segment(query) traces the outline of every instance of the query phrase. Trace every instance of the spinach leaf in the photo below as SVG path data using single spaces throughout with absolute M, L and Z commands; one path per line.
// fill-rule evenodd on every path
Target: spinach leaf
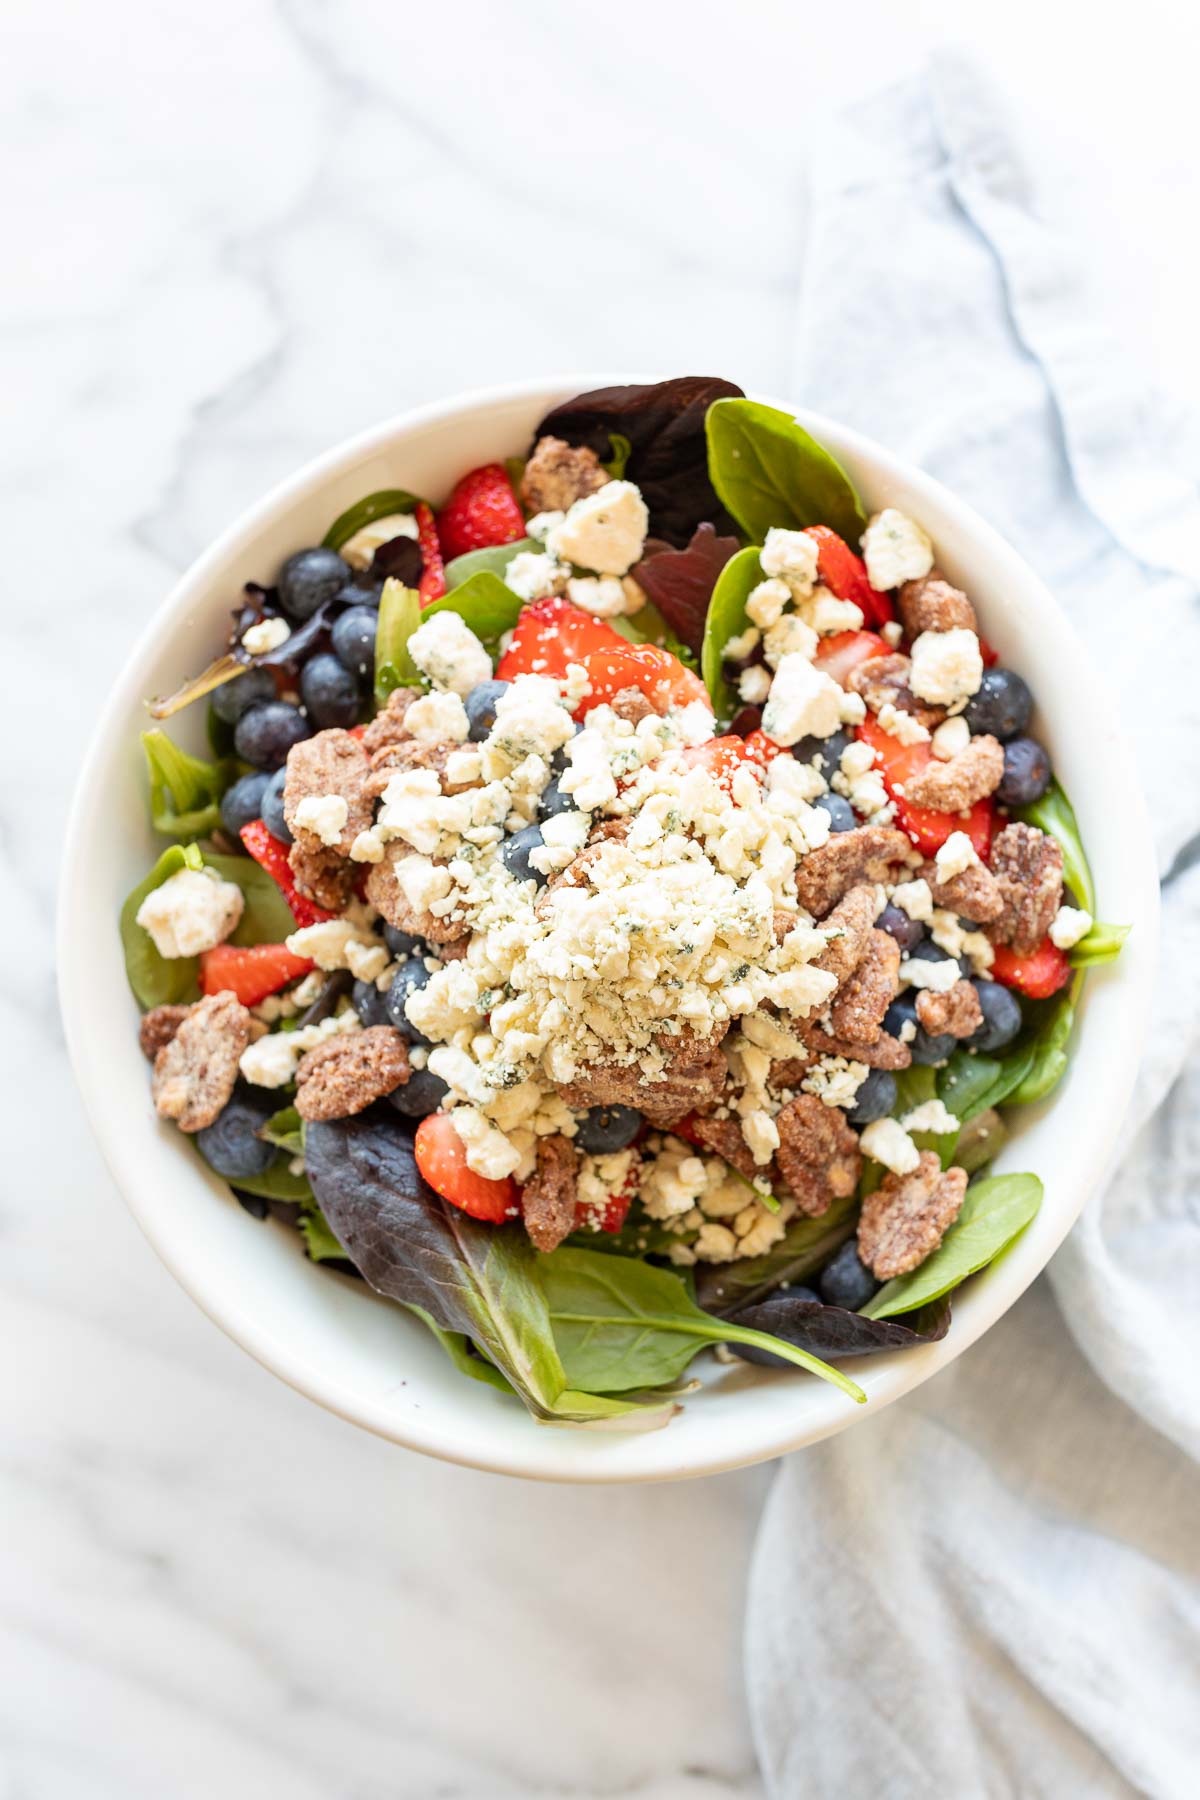
M 236 946 L 281 942 L 296 929 L 295 920 L 275 880 L 249 856 L 228 856 L 212 852 L 204 852 L 203 865 L 213 870 L 223 879 L 236 884 L 243 894 L 244 906 L 242 917 L 229 941 Z
M 458 613 L 467 625 L 493 653 L 501 635 L 516 624 L 524 603 L 494 572 L 485 569 L 477 572 L 445 596 L 423 609 L 421 619 L 427 619 L 440 612 L 451 611 Z
M 701 1348 L 717 1343 L 739 1343 L 770 1351 L 832 1383 L 861 1404 L 866 1397 L 850 1379 L 797 1346 L 755 1329 L 704 1313 L 692 1299 L 682 1278 L 675 1272 L 640 1262 L 562 1247 L 542 1263 L 542 1280 L 555 1339 L 569 1382 L 592 1393 L 618 1392 L 633 1387 L 654 1387 L 677 1380 Z
M 1007 1129 L 1001 1116 L 995 1109 L 990 1108 L 974 1116 L 960 1131 L 953 1155 L 953 1162 L 970 1174 L 974 1174 L 994 1160 L 1007 1138 Z
M 725 647 L 731 638 L 740 635 L 747 627 L 746 603 L 752 590 L 762 578 L 759 547 L 751 546 L 740 551 L 725 564 L 714 586 L 708 607 L 701 650 L 701 672 L 718 718 L 728 722 L 740 702 L 725 676 L 723 662 Z
M 461 587 L 475 574 L 482 572 L 492 573 L 502 578 L 509 564 L 515 556 L 528 552 L 541 552 L 543 546 L 532 538 L 524 538 L 515 542 L 492 546 L 465 553 L 445 565 L 445 579 L 448 592 Z
M 1062 1078 L 1069 1061 L 1067 1046 L 1074 1023 L 1076 1003 L 1083 980 L 1083 974 L 1077 974 L 1070 986 L 1048 1000 L 1037 1003 L 1028 1010 L 1034 1015 L 1028 1028 L 1028 1065 L 1008 1095 L 1011 1104 L 1028 1104 L 1046 1098 Z
M 1044 1192 L 1040 1179 L 1031 1173 L 999 1175 L 977 1181 L 968 1188 L 959 1217 L 947 1232 L 939 1248 L 913 1272 L 886 1283 L 862 1310 L 866 1318 L 880 1319 L 912 1311 L 942 1297 L 995 1258 L 1015 1239 L 1037 1212 Z
M 702 1265 L 695 1270 L 697 1299 L 705 1311 L 721 1314 L 738 1310 L 757 1301 L 785 1283 L 801 1284 L 818 1271 L 854 1232 L 859 1204 L 854 1196 L 835 1201 L 820 1218 L 795 1218 L 788 1226 L 783 1239 L 761 1256 L 723 1265 Z
M 290 1156 L 303 1155 L 303 1123 L 295 1106 L 287 1106 L 271 1116 L 257 1133 L 260 1138 L 288 1152 Z
M 1064 878 L 1084 907 L 1090 912 L 1095 911 L 1095 894 L 1094 885 L 1074 810 L 1064 791 L 1056 779 L 1052 779 L 1046 793 L 1034 803 L 1018 811 L 1015 816 L 1022 821 L 1043 830 L 1057 840 L 1063 853 Z
M 1096 922 L 1069 954 L 1069 960 L 1074 968 L 1083 968 L 1100 965 L 1115 960 L 1119 955 L 1131 928 L 1123 925 L 1114 925 Z
M 345 1251 L 330 1229 L 320 1209 L 311 1198 L 310 1192 L 309 1203 L 302 1212 L 297 1225 L 303 1237 L 307 1254 L 310 1260 L 316 1263 L 347 1260 Z
M 612 481 L 624 478 L 632 451 L 630 440 L 622 434 L 614 431 L 609 433 L 609 442 L 610 450 L 608 459 L 602 465 Z
M 399 687 L 420 684 L 421 676 L 407 649 L 408 641 L 421 622 L 422 611 L 419 593 L 394 579 L 385 581 L 381 597 L 376 632 L 374 686 L 376 705 L 383 708 L 390 693 Z
M 420 502 L 420 498 L 405 490 L 382 490 L 363 498 L 340 515 L 328 529 L 322 541 L 323 546 L 338 550 L 365 525 L 393 514 L 410 514 Z
M 950 1111 L 964 1123 L 981 1111 L 998 1106 L 1006 1100 L 1024 1079 L 1032 1065 L 1034 1053 L 1031 1042 L 1021 1038 L 999 1058 L 960 1049 L 954 1051 L 946 1065 L 937 1072 L 937 1096 Z
M 904 1324 L 866 1318 L 862 1314 L 808 1300 L 794 1290 L 782 1289 L 733 1315 L 733 1321 L 770 1334 L 825 1359 L 878 1353 L 938 1341 L 948 1332 L 951 1314 L 949 1298 L 943 1297 L 917 1312 Z M 776 1367 L 784 1366 L 782 1357 L 758 1347 L 734 1344 L 734 1354 L 745 1360 Z
M 862 503 L 847 474 L 829 453 L 788 414 L 743 398 L 718 400 L 709 408 L 707 422 L 709 474 L 716 492 L 751 541 L 762 543 L 769 527 L 802 528 L 820 523 L 831 527 L 855 548 L 867 523 Z
M 289 1159 L 281 1153 L 272 1164 L 261 1174 L 231 1180 L 229 1185 L 239 1191 L 269 1200 L 295 1203 L 306 1209 L 315 1209 L 311 1187 L 305 1174 L 294 1174 L 289 1167 Z M 337 1255 L 345 1255 L 339 1248 Z
M 161 1004 L 182 1002 L 196 997 L 196 958 L 162 958 L 148 932 L 136 922 L 136 915 L 146 897 L 174 874 L 185 868 L 197 870 L 203 867 L 203 858 L 195 845 L 173 845 L 163 852 L 147 875 L 124 900 L 119 917 L 119 926 L 129 984 L 140 1006 L 146 1010 Z
M 464 1334 L 447 1330 L 440 1326 L 424 1308 L 411 1302 L 407 1308 L 426 1325 L 457 1369 L 470 1378 L 492 1386 L 504 1393 L 512 1395 L 515 1391 L 510 1382 L 496 1367 L 472 1347 L 472 1341 Z M 338 1245 L 338 1255 L 344 1256 L 344 1252 Z
M 697 673 L 699 664 L 696 654 L 672 631 L 655 606 L 648 600 L 635 615 L 621 615 L 605 621 L 617 633 L 633 644 L 654 644 L 666 649 L 688 668 Z
M 710 523 L 700 524 L 685 549 L 658 546 L 652 554 L 644 556 L 631 573 L 676 637 L 686 644 L 694 656 L 701 652 L 710 602 L 722 570 L 739 551 L 738 539 L 732 536 L 718 537 Z
M 219 798 L 234 775 L 231 766 L 204 761 L 182 750 L 162 730 L 154 729 L 141 734 L 150 782 L 151 820 L 155 831 L 184 840 L 208 836 L 220 823 Z
M 571 1390 L 556 1346 L 539 1273 L 550 1259 L 539 1259 L 521 1228 L 483 1226 L 436 1195 L 416 1169 L 411 1136 L 398 1121 L 368 1113 L 342 1120 L 309 1124 L 304 1135 L 308 1174 L 318 1204 L 345 1253 L 374 1289 L 404 1305 L 420 1307 L 441 1330 L 470 1338 L 489 1361 L 503 1373 L 534 1416 L 546 1422 L 587 1424 L 648 1410 L 646 1423 L 665 1422 L 662 1396 L 596 1397 Z

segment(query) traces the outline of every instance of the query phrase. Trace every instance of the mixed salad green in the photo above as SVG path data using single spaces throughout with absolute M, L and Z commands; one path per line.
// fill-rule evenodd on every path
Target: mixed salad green
M 171 842 L 122 906 L 120 930 L 157 1112 L 184 1131 L 249 1212 L 297 1227 L 310 1260 L 365 1281 L 421 1318 L 463 1374 L 517 1397 L 544 1423 L 648 1429 L 671 1418 L 701 1350 L 807 1369 L 863 1401 L 842 1359 L 939 1340 L 950 1327 L 952 1291 L 1012 1245 L 1040 1207 L 1038 1176 L 989 1172 L 1013 1108 L 1047 1098 L 1063 1075 L 1085 972 L 1119 954 L 1125 929 L 1102 924 L 1077 822 L 1032 725 L 1033 694 L 989 649 L 967 595 L 944 576 L 922 525 L 889 508 L 870 517 L 843 468 L 795 420 L 699 376 L 579 395 L 546 415 L 523 456 L 469 470 L 441 504 L 399 488 L 366 495 L 282 565 L 272 586 L 248 585 L 214 663 L 149 709 L 157 722 L 203 702 L 210 755 L 185 752 L 158 723 L 142 734 L 152 827 Z

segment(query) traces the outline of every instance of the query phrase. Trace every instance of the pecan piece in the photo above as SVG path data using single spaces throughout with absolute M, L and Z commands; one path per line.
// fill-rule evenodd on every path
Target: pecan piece
M 710 1115 L 695 1118 L 689 1122 L 689 1136 L 698 1146 L 715 1154 L 749 1180 L 762 1172 L 745 1140 L 739 1119 L 732 1115 L 721 1118 Z
M 798 1089 L 815 1057 L 809 1056 L 797 1056 L 777 1059 L 771 1062 L 767 1080 L 768 1087 L 777 1094 Z
M 404 687 L 393 690 L 389 695 L 385 706 L 365 728 L 360 741 L 368 757 L 384 747 L 409 739 L 410 735 L 404 723 L 405 716 L 410 705 L 421 696 L 422 689 Z
M 326 847 L 308 833 L 297 837 L 289 851 L 288 862 L 298 891 L 329 912 L 340 913 L 350 901 L 358 867 L 335 848 Z
M 863 1201 L 857 1235 L 859 1257 L 879 1280 L 888 1280 L 907 1273 L 919 1266 L 940 1244 L 946 1231 L 958 1216 L 967 1186 L 967 1173 L 957 1166 L 943 1171 L 936 1153 L 924 1150 L 917 1168 L 904 1177 L 889 1172 L 876 1190 Z
M 996 737 L 984 734 L 972 738 L 966 749 L 946 762 L 932 757 L 926 766 L 904 780 L 902 797 L 910 804 L 946 812 L 962 812 L 995 791 L 1003 777 L 1004 765 L 1003 749 Z
M 977 991 L 970 981 L 962 979 L 944 994 L 928 989 L 918 991 L 915 1003 L 916 1014 L 921 1025 L 931 1036 L 948 1035 L 956 1039 L 968 1038 L 983 1025 L 983 1014 Z
M 570 1140 L 560 1135 L 539 1137 L 537 1144 L 535 1172 L 525 1184 L 521 1194 L 521 1212 L 528 1236 L 538 1250 L 544 1252 L 553 1251 L 570 1233 L 574 1225 L 578 1180 L 578 1155 Z
M 605 486 L 610 479 L 593 450 L 585 446 L 575 447 L 556 437 L 548 435 L 539 439 L 525 467 L 521 482 L 522 496 L 528 513 L 533 514 L 550 511 L 566 511 L 577 500 Z
M 989 869 L 982 864 L 974 865 L 948 880 L 939 879 L 935 862 L 930 861 L 923 866 L 920 873 L 929 886 L 935 905 L 978 924 L 987 923 L 999 917 L 1005 908 L 996 879 Z
M 239 1059 L 250 1041 L 250 1014 L 231 992 L 221 991 L 190 1006 L 169 1042 L 156 1052 L 152 1080 L 152 1094 L 159 1117 L 173 1119 L 184 1132 L 194 1133 L 213 1123 L 231 1098 L 237 1080 Z
M 632 686 L 618 691 L 609 703 L 613 711 L 621 718 L 637 726 L 640 720 L 653 714 L 655 709 L 640 689 Z
M 1010 823 L 993 841 L 990 864 L 999 888 L 1004 911 L 990 926 L 988 934 L 994 942 L 1010 944 L 1016 955 L 1026 955 L 1035 950 L 1045 936 L 1061 902 L 1063 887 L 1063 860 L 1061 848 L 1054 839 L 1037 828 L 1021 823 Z
M 329 728 L 293 746 L 288 753 L 284 794 L 284 816 L 296 839 L 309 845 L 338 850 L 346 857 L 355 837 L 371 824 L 372 810 L 366 790 L 368 759 L 360 741 L 341 728 Z M 337 796 L 346 802 L 347 818 L 336 845 L 325 846 L 320 838 L 297 824 L 297 813 L 303 799 Z
M 462 919 L 453 915 L 439 917 L 431 912 L 419 909 L 410 903 L 396 873 L 399 865 L 415 854 L 408 845 L 399 840 L 387 844 L 383 860 L 369 867 L 364 890 L 367 901 L 395 928 L 425 939 L 434 946 L 456 943 L 464 934 Z
M 857 1137 L 840 1110 L 826 1105 L 814 1095 L 800 1093 L 775 1116 L 781 1142 L 775 1160 L 783 1181 L 795 1200 L 799 1211 L 810 1218 L 826 1213 L 833 1200 L 853 1193 L 858 1183 L 862 1160 Z
M 862 960 L 840 990 L 830 1010 L 830 1019 L 834 1035 L 855 1044 L 870 1045 L 880 1037 L 883 1017 L 899 989 L 900 946 L 888 933 L 872 927 Z
M 406 1041 L 397 1029 L 387 1025 L 376 1025 L 348 1034 L 334 1035 L 302 1055 L 296 1070 L 296 1108 L 302 1118 L 312 1121 L 336 1119 L 354 1115 L 408 1081 L 410 1072 Z
M 859 883 L 885 881 L 894 865 L 902 863 L 912 854 L 912 845 L 905 833 L 889 827 L 866 825 L 830 836 L 825 844 L 807 854 L 799 864 L 796 876 L 797 894 L 801 904 L 817 919 L 824 919 L 836 903 Z
M 834 975 L 839 984 L 843 983 L 859 965 L 868 948 L 876 914 L 876 894 L 872 885 L 858 884 L 849 890 L 822 922 L 822 929 L 828 933 L 835 933 L 818 956 L 812 959 L 812 965 Z
M 951 585 L 936 568 L 929 575 L 902 584 L 898 592 L 898 609 L 906 637 L 911 641 L 926 630 L 943 631 L 959 628 L 977 631 L 977 620 L 973 606 L 964 593 Z
M 577 1072 L 570 1082 L 557 1084 L 558 1095 L 571 1107 L 583 1111 L 593 1106 L 619 1104 L 637 1108 L 655 1126 L 666 1129 L 693 1110 L 702 1111 L 714 1105 L 723 1093 L 729 1071 L 720 1045 L 727 1025 L 702 1038 L 687 1028 L 675 1035 L 660 1032 L 654 1040 L 667 1059 L 663 1074 L 650 1076 L 639 1063 L 625 1064 L 599 1063 Z
M 466 791 L 477 783 L 451 783 L 446 778 L 446 770 L 450 755 L 468 746 L 453 741 L 429 743 L 407 738 L 382 747 L 372 754 L 366 782 L 366 792 L 372 800 L 381 797 L 392 777 L 399 772 L 415 769 L 430 769 L 439 776 L 442 793 L 449 796 Z
M 931 728 L 945 718 L 945 709 L 928 705 L 918 700 L 909 686 L 910 659 L 902 653 L 897 652 L 866 659 L 852 670 L 848 678 L 850 688 L 861 696 L 871 712 L 880 713 L 888 703 L 898 710 L 911 714 L 924 726 Z
M 893 1071 L 909 1067 L 912 1059 L 908 1045 L 887 1033 L 881 1031 L 878 1037 L 870 1043 L 858 1043 L 834 1036 L 815 1024 L 803 1028 L 804 1041 L 815 1056 L 843 1057 L 848 1060 L 856 1060 L 870 1067 Z
M 144 1055 L 153 1063 L 159 1051 L 172 1041 L 180 1025 L 192 1009 L 189 1004 L 164 1004 L 153 1008 L 145 1014 L 141 1020 L 139 1030 L 139 1045 Z

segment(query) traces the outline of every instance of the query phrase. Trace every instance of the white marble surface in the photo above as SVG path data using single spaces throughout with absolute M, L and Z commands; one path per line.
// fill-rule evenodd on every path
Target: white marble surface
M 0 100 L 5 278 L 0 304 L 4 582 L 2 1080 L 6 1165 L 0 1193 L 0 1514 L 0 1792 L 6 1800 L 427 1796 L 749 1796 L 759 1791 L 739 1688 L 742 1581 L 766 1470 L 669 1489 L 565 1491 L 491 1479 L 410 1457 L 328 1418 L 265 1375 L 209 1325 L 156 1265 L 103 1171 L 71 1092 L 56 1013 L 51 936 L 57 843 L 76 761 L 108 678 L 172 577 L 237 510 L 301 459 L 380 416 L 444 391 L 524 373 L 603 365 L 728 373 L 749 386 L 788 389 L 804 254 L 804 157 L 831 104 L 914 68 L 948 33 L 975 46 L 1008 87 L 1038 164 L 1047 211 L 1075 221 L 1113 306 L 1177 401 L 1196 405 L 1193 94 L 1195 26 L 1162 0 L 1138 8 L 1139 35 L 1072 34 L 1071 9 L 1012 0 L 998 41 L 995 9 L 868 0 L 837 15 L 781 3 L 502 8 L 471 0 L 446 10 L 366 1 L 7 0 Z

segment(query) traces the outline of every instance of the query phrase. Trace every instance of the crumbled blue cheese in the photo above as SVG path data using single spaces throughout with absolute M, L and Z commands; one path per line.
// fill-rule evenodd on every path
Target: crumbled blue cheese
M 261 655 L 279 648 L 291 636 L 291 629 L 286 620 L 278 617 L 265 618 L 248 628 L 241 638 L 242 647 L 251 655 Z
M 452 691 L 435 691 L 421 696 L 410 704 L 404 716 L 404 726 L 413 738 L 422 744 L 465 743 L 469 735 L 469 721 L 460 695 Z
M 342 917 L 319 922 L 296 930 L 286 940 L 287 947 L 295 955 L 305 957 L 327 972 L 350 968 L 350 946 L 354 945 L 365 955 L 373 951 L 383 951 L 380 969 L 387 961 L 386 949 L 375 935 L 348 918 Z
M 136 915 L 136 923 L 148 933 L 161 957 L 171 959 L 196 956 L 223 942 L 238 925 L 245 907 L 242 892 L 236 884 L 222 880 L 211 871 L 183 868 L 145 896 Z
M 767 663 L 772 670 L 777 669 L 785 655 L 797 654 L 811 660 L 817 650 L 818 640 L 817 632 L 796 613 L 788 612 L 767 629 L 764 638 L 764 654 Z
M 401 536 L 417 540 L 420 533 L 414 514 L 396 513 L 368 522 L 357 531 L 340 547 L 339 554 L 353 568 L 360 571 L 369 568 L 378 549 Z
M 891 702 L 886 702 L 877 715 L 879 727 L 906 746 L 929 741 L 930 733 L 914 714 L 898 708 Z
M 778 621 L 791 602 L 792 596 L 790 588 L 782 579 L 770 578 L 760 582 L 751 591 L 746 602 L 746 615 L 753 625 L 763 630 L 768 629 Z
M 868 1064 L 838 1056 L 824 1056 L 817 1059 L 802 1079 L 801 1087 L 832 1107 L 847 1109 L 853 1105 L 858 1091 L 869 1074 Z
M 838 730 L 842 720 L 843 689 L 802 655 L 793 653 L 783 657 L 775 673 L 763 718 L 763 731 L 776 743 L 788 748 L 807 736 L 828 737 Z
M 535 674 L 523 674 L 516 677 L 497 701 L 495 722 L 482 750 L 482 772 L 490 779 L 501 778 L 530 754 L 537 754 L 548 764 L 556 751 L 570 742 L 575 733 L 575 725 L 561 697 L 559 683 L 552 678 Z
M 758 705 L 764 703 L 769 694 L 771 685 L 771 673 L 767 668 L 760 665 L 752 665 L 741 672 L 738 679 L 738 695 L 745 704 Z
M 348 803 L 341 795 L 306 795 L 298 804 L 294 816 L 294 828 L 312 833 L 326 847 L 338 846 L 348 818 Z
M 248 1046 L 239 1060 L 239 1071 L 248 1082 L 264 1088 L 278 1088 L 288 1085 L 294 1078 L 300 1057 L 307 1051 L 335 1036 L 350 1034 L 362 1029 L 357 1012 L 348 1007 L 316 1024 L 293 1031 L 268 1034 Z
M 871 518 L 861 542 L 862 552 L 871 586 L 880 591 L 886 591 L 929 574 L 933 567 L 934 559 L 931 541 L 921 526 L 895 508 L 886 508 Z
M 545 537 L 546 548 L 554 557 L 598 574 L 622 576 L 640 559 L 649 524 L 648 510 L 638 488 L 629 481 L 610 481 L 598 490 L 575 501 L 562 521 L 550 529 Z
M 1091 914 L 1085 909 L 1072 907 L 1064 904 L 1060 906 L 1049 928 L 1050 941 L 1063 952 L 1068 951 L 1081 941 L 1091 929 L 1094 921 Z
M 895 884 L 888 892 L 888 899 L 915 922 L 927 922 L 933 918 L 934 909 L 931 889 L 925 879 L 919 878 Z
M 971 839 L 965 831 L 957 830 L 950 834 L 936 852 L 934 861 L 939 882 L 948 882 L 972 868 L 980 866 L 980 860 Z
M 562 592 L 570 572 L 553 554 L 528 551 L 516 554 L 508 563 L 504 571 L 504 583 L 521 599 L 528 602 Z
M 722 653 L 724 659 L 735 663 L 747 660 L 754 652 L 762 638 L 762 633 L 757 627 L 749 626 L 744 632 L 727 640 Z
M 948 992 L 961 977 L 961 971 L 955 959 L 949 957 L 937 962 L 915 958 L 903 958 L 899 971 L 899 978 L 902 984 L 939 993 Z
M 526 533 L 529 538 L 542 543 L 551 530 L 562 523 L 566 515 L 562 510 L 543 511 L 533 516 L 526 522 Z
M 959 1128 L 959 1119 L 949 1111 L 940 1099 L 931 1099 L 906 1114 L 899 1123 L 907 1133 L 918 1132 L 933 1133 L 939 1135 L 957 1135 Z
M 645 593 L 631 577 L 620 578 L 611 575 L 601 576 L 578 576 L 569 578 L 566 585 L 567 597 L 572 603 L 595 617 L 608 618 L 637 613 L 645 603 Z
M 934 729 L 931 741 L 932 756 L 942 761 L 949 761 L 967 749 L 971 734 L 965 718 L 956 715 L 945 720 Z
M 919 1165 L 920 1153 L 905 1129 L 893 1118 L 884 1118 L 869 1124 L 860 1135 L 860 1147 L 863 1153 L 895 1174 L 903 1176 L 915 1170 Z
M 520 1162 L 520 1152 L 501 1131 L 489 1123 L 476 1108 L 465 1105 L 454 1107 L 449 1114 L 450 1120 L 465 1148 L 467 1168 L 489 1179 L 498 1180 L 514 1173 Z
M 978 636 L 968 628 L 955 628 L 947 631 L 924 631 L 914 641 L 911 652 L 910 683 L 913 694 L 931 704 L 951 707 L 963 705 L 979 688 L 984 670 Z
M 816 580 L 818 565 L 818 544 L 806 531 L 781 528 L 769 528 L 759 560 L 766 576 L 782 579 L 793 593 L 799 596 L 811 594 Z
M 408 651 L 414 663 L 435 687 L 466 696 L 477 684 L 492 677 L 492 662 L 480 640 L 458 613 L 448 610 L 433 615 L 417 628 L 408 639 Z
M 799 601 L 797 610 L 800 617 L 819 636 L 835 635 L 844 631 L 861 629 L 865 620 L 861 609 L 853 602 L 840 599 L 824 586 L 818 586 L 811 595 Z

